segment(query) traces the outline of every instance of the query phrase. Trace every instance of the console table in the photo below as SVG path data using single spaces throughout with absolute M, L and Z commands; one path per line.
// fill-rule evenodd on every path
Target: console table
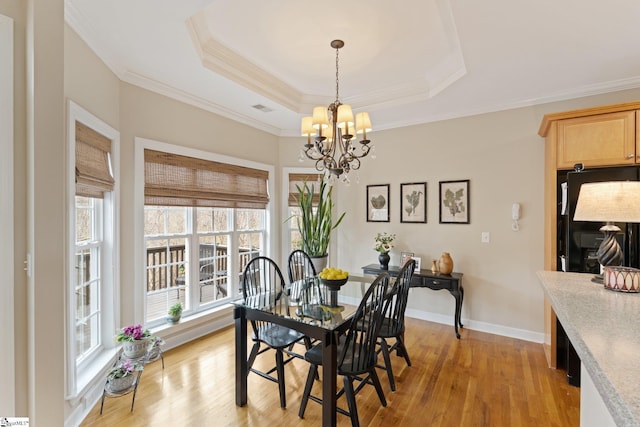
M 459 340 L 460 336 L 458 328 L 463 326 L 461 322 L 461 311 L 464 295 L 464 290 L 462 284 L 462 278 L 463 274 L 454 272 L 448 275 L 437 273 L 433 273 L 429 270 L 421 270 L 413 275 L 410 287 L 425 287 L 434 290 L 447 290 L 455 299 L 454 327 L 456 336 Z M 372 264 L 362 267 L 363 274 L 378 275 L 384 271 L 388 272 L 390 276 L 396 277 L 400 271 L 400 267 L 396 266 L 389 266 L 388 270 L 382 270 L 378 264 Z

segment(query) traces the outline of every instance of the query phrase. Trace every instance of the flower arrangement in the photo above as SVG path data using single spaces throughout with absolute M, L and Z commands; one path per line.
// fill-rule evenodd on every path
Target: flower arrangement
M 382 253 L 387 253 L 394 247 L 393 242 L 397 236 L 394 234 L 389 234 L 385 232 L 383 233 L 378 233 L 375 238 L 375 243 L 374 248 L 377 252 Z
M 148 329 L 143 330 L 141 324 L 131 325 L 124 328 L 116 335 L 115 340 L 118 342 L 128 342 L 132 341 L 139 340 L 150 337 L 151 335 Z
M 113 380 L 111 379 L 123 378 L 134 373 L 134 372 L 142 370 L 142 365 L 133 361 L 129 359 L 126 359 L 122 362 L 117 364 L 108 374 L 108 379 Z

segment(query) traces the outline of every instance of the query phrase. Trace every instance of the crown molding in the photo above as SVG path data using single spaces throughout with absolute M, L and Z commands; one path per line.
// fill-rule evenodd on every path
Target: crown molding
M 220 105 L 178 89 L 142 75 L 130 72 L 126 72 L 122 78 L 123 81 L 150 91 L 202 109 L 218 115 L 269 133 L 277 136 L 281 136 L 281 130 L 277 127 L 269 125 L 239 113 Z

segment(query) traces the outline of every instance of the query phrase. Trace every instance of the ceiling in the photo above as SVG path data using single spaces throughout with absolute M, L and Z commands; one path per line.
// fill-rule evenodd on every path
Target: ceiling
M 314 105 L 329 105 L 336 97 L 336 53 L 329 43 L 334 39 L 343 39 L 346 46 L 339 51 L 339 100 L 352 105 L 355 112 L 368 111 L 375 131 L 579 97 L 640 86 L 640 2 L 633 0 L 535 0 L 406 0 L 394 3 L 388 0 L 324 0 L 320 3 L 301 0 L 118 0 L 103 1 L 65 0 L 65 20 L 120 79 L 280 136 L 299 136 L 301 117 L 310 114 Z

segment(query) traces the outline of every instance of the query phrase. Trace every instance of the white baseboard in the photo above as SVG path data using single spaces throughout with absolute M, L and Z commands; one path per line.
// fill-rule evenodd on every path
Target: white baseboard
M 507 337 L 519 339 L 532 342 L 540 343 L 544 342 L 544 333 L 520 329 L 468 319 L 462 319 L 462 323 L 465 327 L 461 329 L 461 335 L 464 334 L 464 329 L 479 331 Z M 453 331 L 454 319 L 452 315 L 445 315 L 419 310 L 407 308 L 406 316 L 417 319 L 443 324 L 451 325 Z M 356 305 L 360 303 L 356 298 L 342 297 L 339 302 L 351 305 Z

